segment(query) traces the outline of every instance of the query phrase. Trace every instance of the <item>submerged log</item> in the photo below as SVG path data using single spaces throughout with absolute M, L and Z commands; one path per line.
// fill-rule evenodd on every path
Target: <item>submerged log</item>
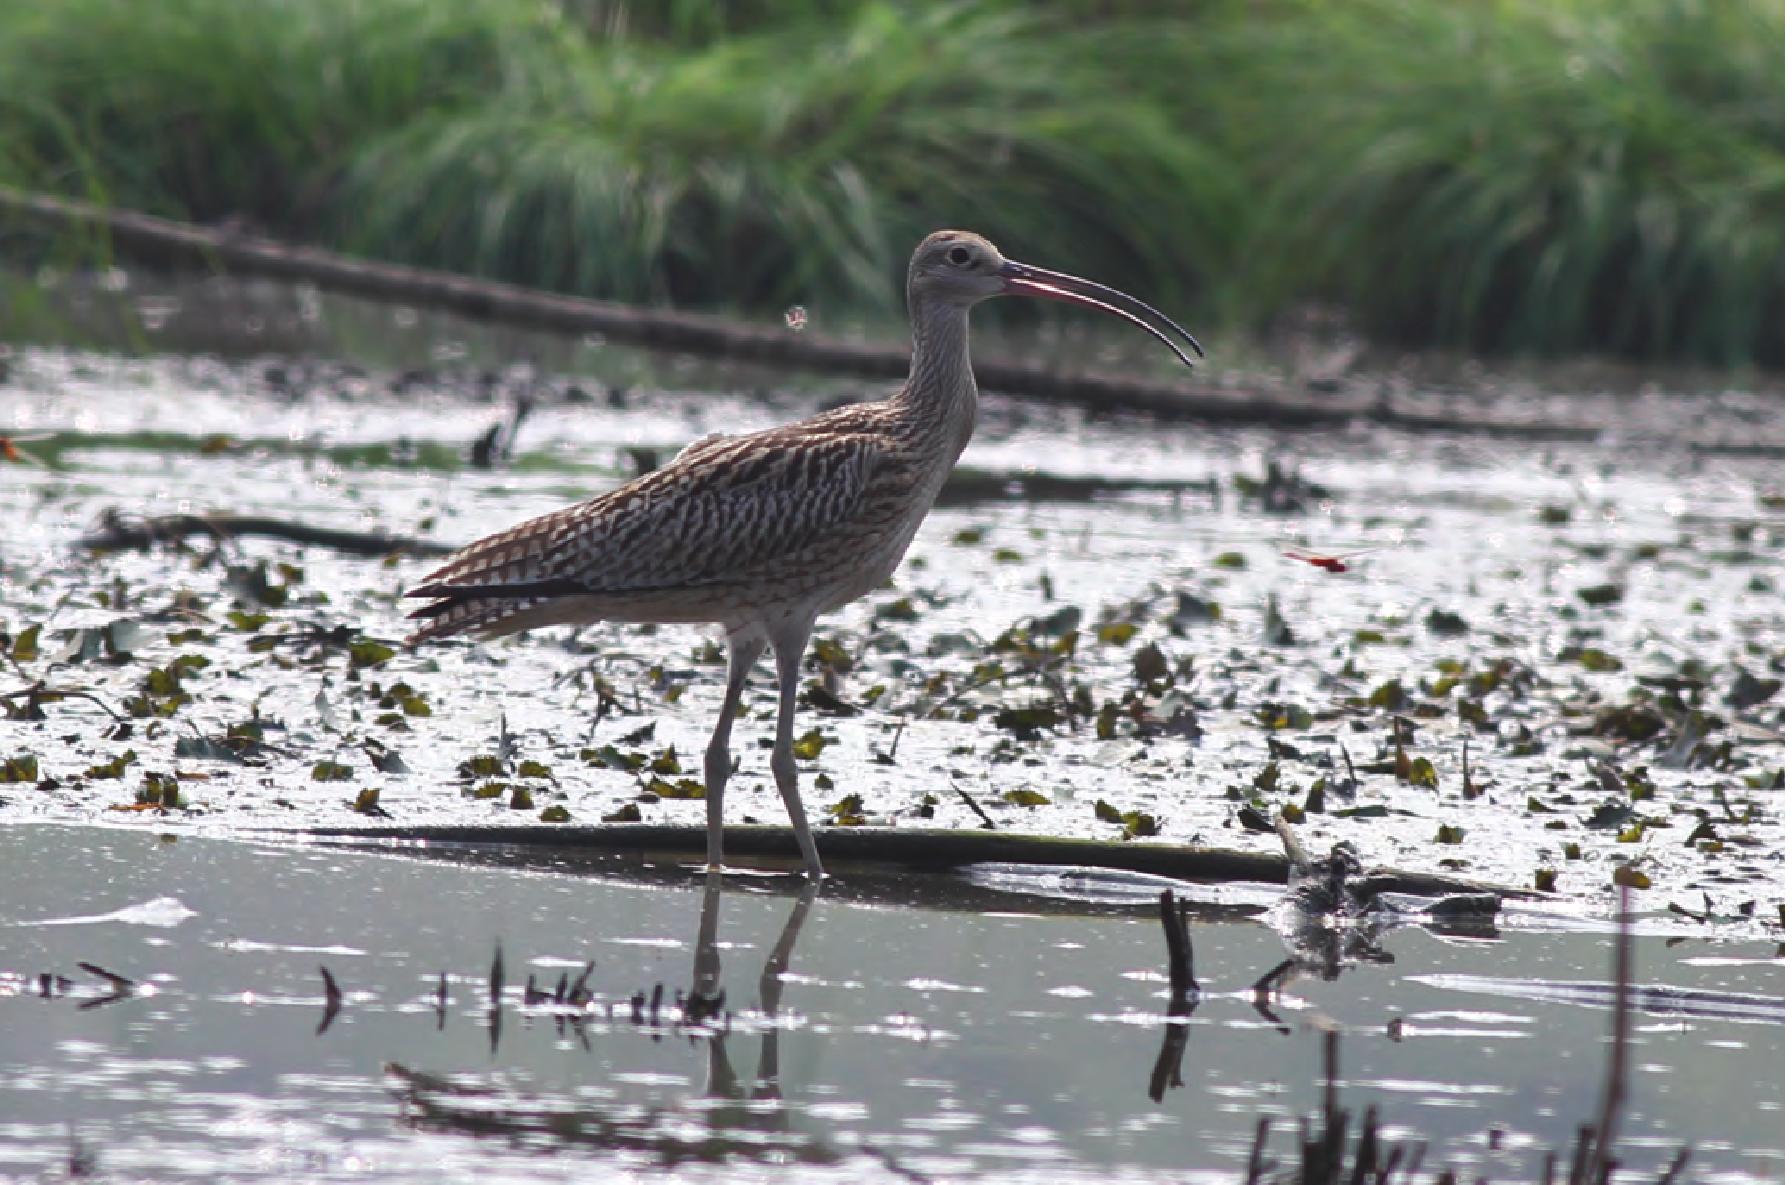
M 1286 884 L 1290 863 L 1284 855 L 1175 844 L 1087 840 L 975 830 L 887 828 L 817 828 L 817 847 L 830 864 L 860 862 L 930 872 L 947 871 L 973 864 L 1006 863 L 1113 869 L 1199 882 L 1235 881 Z M 643 824 L 565 825 L 561 826 L 450 824 L 401 827 L 317 827 L 304 829 L 301 834 L 319 839 L 391 841 L 529 848 L 574 853 L 660 853 L 699 860 L 705 850 L 705 827 Z M 1494 893 L 1505 899 L 1536 897 L 1535 892 L 1446 875 L 1379 868 L 1368 870 L 1383 890 L 1423 895 Z M 730 858 L 790 862 L 798 857 L 793 835 L 788 827 L 744 825 L 725 828 L 725 846 Z

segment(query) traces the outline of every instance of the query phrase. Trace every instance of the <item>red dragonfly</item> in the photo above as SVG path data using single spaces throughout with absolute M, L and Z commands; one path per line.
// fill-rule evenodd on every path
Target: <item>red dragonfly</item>
M 1374 547 L 1363 548 L 1335 553 L 1322 553 L 1306 547 L 1291 547 L 1280 553 L 1286 558 L 1304 562 L 1332 573 L 1344 573 L 1350 570 L 1346 562 L 1378 549 Z

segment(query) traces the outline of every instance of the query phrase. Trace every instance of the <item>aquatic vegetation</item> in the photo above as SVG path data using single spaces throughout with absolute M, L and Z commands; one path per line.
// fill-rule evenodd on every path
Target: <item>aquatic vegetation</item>
M 1321 843 L 1348 834 L 1367 860 L 1551 890 L 1568 909 L 1595 910 L 1621 875 L 1710 923 L 1752 932 L 1774 928 L 1784 718 L 1781 481 L 1777 460 L 1710 455 L 1689 475 L 1682 449 L 1608 473 L 1610 450 L 1590 445 L 1539 463 L 1528 446 L 1369 434 L 1327 443 L 1327 510 L 1290 515 L 1238 484 L 1240 436 L 1177 433 L 1155 424 L 1030 424 L 999 421 L 964 498 L 938 511 L 893 587 L 830 619 L 806 656 L 800 695 L 827 718 L 799 739 L 803 793 L 835 822 L 829 838 L 873 844 L 911 828 L 955 828 L 967 838 L 1081 837 L 1130 853 L 1222 847 L 1256 858 L 1279 818 Z M 256 396 L 262 365 L 221 366 L 195 431 L 192 402 L 144 411 L 135 401 L 170 364 L 20 352 L 16 404 L 31 425 L 61 424 L 74 391 L 97 425 L 57 431 L 54 467 L 20 467 L 0 495 L 19 525 L 20 550 L 0 558 L 8 614 L 0 622 L 0 814 L 79 818 L 133 810 L 173 828 L 190 815 L 246 825 L 616 821 L 680 828 L 703 818 L 703 784 L 692 775 L 722 677 L 714 643 L 696 634 L 602 627 L 568 639 L 551 630 L 486 649 L 403 650 L 397 593 L 423 560 L 366 554 L 359 544 L 417 530 L 445 545 L 563 499 L 569 477 L 593 489 L 616 482 L 619 441 L 708 431 L 766 411 L 747 402 L 646 392 L 595 413 L 565 379 L 540 376 L 530 449 L 500 473 L 454 461 L 493 417 L 480 381 L 437 374 L 432 441 L 416 445 L 415 391 L 376 374 L 348 400 L 328 372 L 303 388 Z M 111 510 L 223 498 L 240 514 L 339 529 L 266 538 L 179 533 L 127 544 L 88 527 Z M 1114 473 L 1111 482 L 1014 485 L 1005 476 L 1058 455 L 1076 472 Z M 777 817 L 765 783 L 746 773 L 733 822 Z M 747 716 L 771 711 L 763 684 L 751 685 Z M 451 476 L 414 458 L 428 449 L 455 463 Z M 115 430 L 128 405 L 139 432 Z M 244 447 L 201 448 L 222 434 Z

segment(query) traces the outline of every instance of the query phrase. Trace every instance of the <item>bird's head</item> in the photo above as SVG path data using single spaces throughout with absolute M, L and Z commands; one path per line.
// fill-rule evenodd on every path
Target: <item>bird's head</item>
M 917 248 L 910 262 L 908 285 L 911 304 L 940 304 L 967 308 L 986 299 L 1004 295 L 1021 295 L 1056 300 L 1100 310 L 1128 321 L 1151 334 L 1192 368 L 1193 362 L 1171 338 L 1171 334 L 1189 345 L 1197 356 L 1205 355 L 1198 341 L 1177 323 L 1143 302 L 1117 290 L 1081 278 L 1006 259 L 991 241 L 968 231 L 941 230 L 927 236 Z

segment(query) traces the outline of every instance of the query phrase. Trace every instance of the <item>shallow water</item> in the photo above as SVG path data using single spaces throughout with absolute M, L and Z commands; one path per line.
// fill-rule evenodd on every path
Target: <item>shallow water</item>
M 1551 877 L 1557 902 L 1589 921 L 1610 915 L 1618 869 L 1648 877 L 1639 909 L 1685 932 L 1777 937 L 1783 929 L 1783 472 L 1776 462 L 1631 441 L 1555 446 L 1365 429 L 1324 435 L 1164 424 L 988 398 L 958 486 L 926 522 L 893 586 L 823 620 L 839 673 L 807 672 L 849 715 L 802 714 L 822 748 L 801 774 L 811 811 L 895 826 L 979 826 L 978 807 L 1006 831 L 1116 838 L 1145 819 L 1157 838 L 1274 851 L 1276 838 L 1240 829 L 1238 809 L 1306 808 L 1303 836 L 1314 851 L 1347 839 L 1370 861 L 1526 886 Z M 371 789 L 387 824 L 530 821 L 557 807 L 580 823 L 636 811 L 647 822 L 700 823 L 704 806 L 653 787 L 692 776 L 721 692 L 721 656 L 698 630 L 608 627 L 380 655 L 350 641 L 398 642 L 406 628 L 398 595 L 430 561 L 362 559 L 266 541 L 91 557 L 73 544 L 107 509 L 133 515 L 221 509 L 462 542 L 617 483 L 641 450 L 661 456 L 699 434 L 760 428 L 815 408 L 819 394 L 616 389 L 527 370 L 385 372 L 334 363 L 145 358 L 28 349 L 11 359 L 0 400 L 29 460 L 0 467 L 0 612 L 11 635 L 43 627 L 8 693 L 45 683 L 0 724 L 0 761 L 36 762 L 0 791 L 0 819 L 109 819 L 149 808 L 155 825 L 306 826 L 364 821 Z M 773 697 L 763 674 L 749 689 L 729 819 L 781 820 L 763 756 Z M 523 393 L 538 400 L 510 468 L 467 469 L 465 449 Z M 1768 416 L 1763 396 L 1714 392 L 1704 418 Z M 1300 476 L 1287 506 L 1251 489 L 1272 465 Z M 1298 546 L 1337 559 L 1338 572 L 1284 554 Z M 143 800 L 156 785 L 177 785 L 179 808 Z
M 1191 931 L 1202 998 L 1187 1020 L 1177 1084 L 1150 1091 L 1168 1033 L 1164 939 L 1153 911 L 1049 902 L 1034 896 L 845 874 L 809 904 L 782 878 L 732 877 L 707 899 L 698 874 L 653 862 L 572 866 L 559 856 L 462 852 L 364 853 L 106 829 L 24 825 L 0 829 L 8 892 L 0 917 L 0 1180 L 57 1176 L 74 1157 L 102 1179 L 323 1181 L 762 1180 L 1238 1181 L 1259 1115 L 1276 1120 L 1268 1151 L 1288 1164 L 1295 1120 L 1321 1106 L 1321 1027 L 1340 1031 L 1339 1105 L 1379 1107 L 1384 1138 L 1428 1142 L 1427 1165 L 1459 1165 L 1498 1180 L 1534 1179 L 1545 1149 L 1571 1147 L 1577 1125 L 1593 1120 L 1609 1021 L 1610 939 L 1583 931 L 1512 926 L 1476 940 L 1401 928 L 1380 936 L 1388 961 L 1353 964 L 1338 979 L 1298 978 L 1260 1002 L 1249 987 L 1287 953 L 1269 928 L 1202 909 Z M 1659 1007 L 1636 1015 L 1630 1094 L 1617 1153 L 1628 1168 L 1654 1175 L 1683 1141 L 1696 1142 L 1689 1180 L 1783 1178 L 1783 966 L 1771 944 L 1643 937 L 1636 942 L 1636 981 Z M 707 907 L 726 1001 L 717 1021 L 686 1025 L 680 1007 Z M 583 1009 L 524 1002 L 523 983 L 577 978 L 589 960 L 593 1001 Z M 340 1012 L 328 1014 L 320 965 L 340 984 Z M 493 950 L 501 943 L 504 987 L 491 1006 Z M 118 992 L 82 961 L 135 982 Z M 1704 989 L 1699 1000 L 1672 1002 L 1674 987 Z M 41 996 L 44 972 L 72 981 Z

